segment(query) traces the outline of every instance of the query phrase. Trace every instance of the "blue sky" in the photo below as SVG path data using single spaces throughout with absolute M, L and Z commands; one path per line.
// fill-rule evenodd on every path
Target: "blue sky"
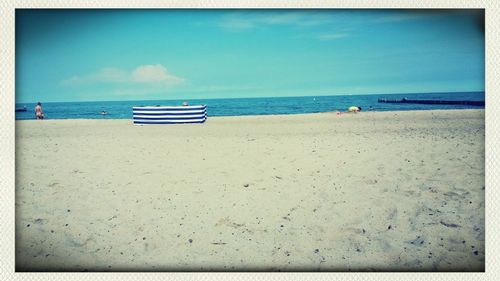
M 481 26 L 483 12 L 478 10 L 371 10 L 16 10 L 16 102 L 85 101 L 222 98 L 394 93 L 476 91 L 484 91 L 484 30 Z

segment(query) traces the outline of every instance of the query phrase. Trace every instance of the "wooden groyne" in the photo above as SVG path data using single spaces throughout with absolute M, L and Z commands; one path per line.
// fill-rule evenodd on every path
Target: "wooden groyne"
M 378 101 L 380 103 L 399 103 L 420 104 L 434 104 L 455 105 L 466 105 L 479 106 L 483 106 L 485 105 L 485 101 L 481 101 L 459 100 L 416 100 L 404 98 L 399 100 L 389 99 L 383 98 L 379 98 Z

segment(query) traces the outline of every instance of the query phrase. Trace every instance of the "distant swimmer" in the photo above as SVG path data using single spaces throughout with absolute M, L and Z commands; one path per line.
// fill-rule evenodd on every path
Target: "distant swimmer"
M 35 111 L 36 119 L 40 120 L 44 119 L 44 114 L 42 110 L 42 107 L 40 102 L 38 102 L 35 108 Z
M 183 106 L 188 106 L 188 103 L 187 102 L 183 102 L 182 105 Z
M 105 111 L 102 111 L 101 113 L 102 115 L 106 115 L 109 114 Z

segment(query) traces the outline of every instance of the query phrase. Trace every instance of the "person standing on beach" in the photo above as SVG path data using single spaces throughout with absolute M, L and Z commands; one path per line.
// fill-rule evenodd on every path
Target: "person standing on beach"
M 42 110 L 41 104 L 42 103 L 38 102 L 35 108 L 35 112 L 36 118 L 37 119 L 41 120 L 44 119 L 44 114 Z

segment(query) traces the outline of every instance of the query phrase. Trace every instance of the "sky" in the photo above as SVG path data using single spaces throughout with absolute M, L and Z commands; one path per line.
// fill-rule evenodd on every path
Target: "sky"
M 484 10 L 360 10 L 350 9 L 310 10 L 161 10 L 147 9 L 115 10 L 81 9 L 67 10 L 17 9 L 16 17 L 16 102 L 38 102 L 195 99 L 368 94 L 442 92 L 484 91 Z

